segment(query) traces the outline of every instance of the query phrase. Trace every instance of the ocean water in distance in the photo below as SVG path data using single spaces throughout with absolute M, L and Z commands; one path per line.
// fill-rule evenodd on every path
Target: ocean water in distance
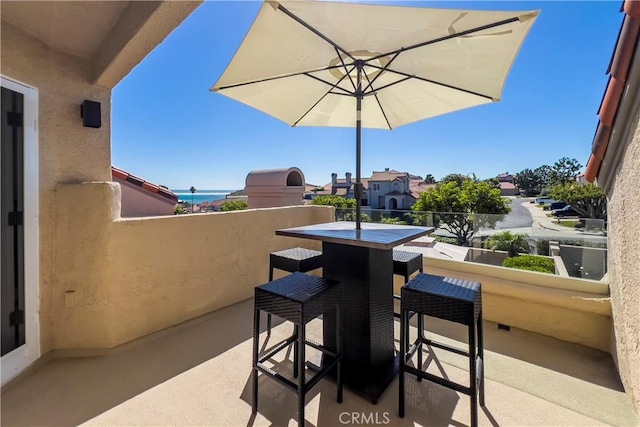
M 211 202 L 216 200 L 223 199 L 229 194 L 237 190 L 198 190 L 193 194 L 187 189 L 178 189 L 172 190 L 178 197 L 179 201 L 191 203 L 195 204 L 199 204 L 205 202 Z

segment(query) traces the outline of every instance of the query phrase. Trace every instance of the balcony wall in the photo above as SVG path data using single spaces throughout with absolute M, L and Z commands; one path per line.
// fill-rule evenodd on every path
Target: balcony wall
M 51 349 L 59 350 L 106 349 L 252 297 L 254 286 L 268 280 L 268 253 L 294 245 L 319 249 L 319 242 L 275 236 L 275 229 L 332 221 L 334 210 L 330 207 L 305 206 L 179 216 L 120 219 L 120 186 L 112 181 L 58 186 L 56 201 L 56 279 L 46 321 L 51 323 Z
M 483 291 L 483 313 L 485 320 L 533 332 L 604 351 L 609 352 L 612 326 L 611 307 L 607 284 L 586 280 L 466 262 L 439 259 L 424 257 L 424 268 L 427 273 L 481 282 Z M 396 281 L 396 288 L 403 283 Z
M 52 347 L 48 349 L 67 350 L 107 349 L 252 297 L 255 286 L 268 280 L 268 252 L 296 245 L 319 249 L 319 242 L 275 236 L 275 229 L 331 221 L 333 208 L 316 206 L 277 208 L 182 216 L 124 219 L 119 218 L 120 187 L 116 184 L 102 182 L 60 186 L 57 190 L 56 233 L 56 279 L 46 321 L 50 323 Z M 480 281 L 484 286 L 484 319 L 609 352 L 612 327 L 608 285 L 603 283 L 471 263 L 425 258 L 425 270 L 430 273 Z

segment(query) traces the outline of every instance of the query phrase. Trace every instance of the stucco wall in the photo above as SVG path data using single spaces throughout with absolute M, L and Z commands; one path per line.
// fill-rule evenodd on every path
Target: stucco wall
M 625 389 L 633 399 L 636 409 L 640 413 L 640 221 L 638 221 L 638 211 L 640 207 L 640 128 L 638 124 L 640 112 L 636 112 L 632 128 L 635 129 L 618 170 L 612 190 L 608 196 L 608 246 L 609 252 L 608 263 L 609 283 L 610 281 L 615 337 L 615 350 L 619 370 Z
M 426 273 L 481 282 L 483 294 L 483 316 L 485 320 L 518 328 L 608 352 L 611 333 L 611 307 L 605 284 L 597 283 L 582 279 L 578 279 L 459 261 L 446 260 L 424 257 L 424 268 Z M 402 284 L 402 280 L 395 278 L 396 292 Z
M 90 73 L 90 62 L 54 50 L 9 24 L 2 22 L 1 28 L 0 61 L 2 75 L 36 88 L 39 96 L 39 175 L 40 285 L 40 317 L 41 343 L 43 351 L 50 347 L 51 326 L 53 319 L 51 299 L 53 295 L 51 291 L 55 279 L 53 274 L 56 257 L 54 250 L 54 188 L 57 183 L 110 179 L 110 91 L 90 84 L 88 77 Z M 84 128 L 80 116 L 80 104 L 85 99 L 102 102 L 102 129 Z M 80 201 L 74 201 L 66 207 L 71 211 L 79 211 L 84 208 Z
M 60 258 L 56 262 L 56 286 L 54 290 L 53 323 L 51 334 L 52 349 L 109 348 L 251 297 L 254 287 L 268 280 L 268 253 L 296 245 L 320 250 L 319 242 L 276 236 L 275 229 L 332 221 L 334 210 L 330 207 L 292 207 L 138 219 L 118 219 L 120 187 L 114 183 L 86 183 L 62 186 L 58 190 L 58 226 L 56 232 Z M 64 208 L 72 199 L 87 202 L 91 208 L 79 213 L 70 213 Z M 76 305 L 65 308 L 64 293 L 74 290 Z

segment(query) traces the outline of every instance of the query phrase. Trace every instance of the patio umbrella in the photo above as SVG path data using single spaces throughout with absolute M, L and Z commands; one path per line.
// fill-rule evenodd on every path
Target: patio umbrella
M 539 12 L 488 11 L 436 9 L 311 1 L 267 1 L 262 6 L 253 24 L 229 65 L 210 91 L 217 92 L 260 110 L 293 126 L 321 126 L 356 127 L 356 227 L 360 230 L 362 189 L 361 181 L 361 127 L 392 129 L 404 124 L 479 105 L 500 101 L 505 81 L 522 43 Z

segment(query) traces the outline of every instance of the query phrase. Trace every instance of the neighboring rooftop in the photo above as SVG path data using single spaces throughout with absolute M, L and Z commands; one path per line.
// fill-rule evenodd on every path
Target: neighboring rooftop
M 112 179 L 116 179 L 125 181 L 151 193 L 164 197 L 178 203 L 178 196 L 167 188 L 166 186 L 158 185 L 149 182 L 130 173 L 112 166 L 111 168 L 112 174 Z
M 609 81 L 604 93 L 598 112 L 599 119 L 592 145 L 592 152 L 588 161 L 585 174 L 587 181 L 592 182 L 600 175 L 602 163 L 608 151 L 613 136 L 612 129 L 618 115 L 618 111 L 623 100 L 628 97 L 637 96 L 637 93 L 625 93 L 624 89 L 630 76 L 631 65 L 637 60 L 636 56 L 638 40 L 640 32 L 640 1 L 625 0 L 621 10 L 625 15 L 619 33 L 617 42 L 612 54 L 611 60 L 606 72 L 609 76 Z

